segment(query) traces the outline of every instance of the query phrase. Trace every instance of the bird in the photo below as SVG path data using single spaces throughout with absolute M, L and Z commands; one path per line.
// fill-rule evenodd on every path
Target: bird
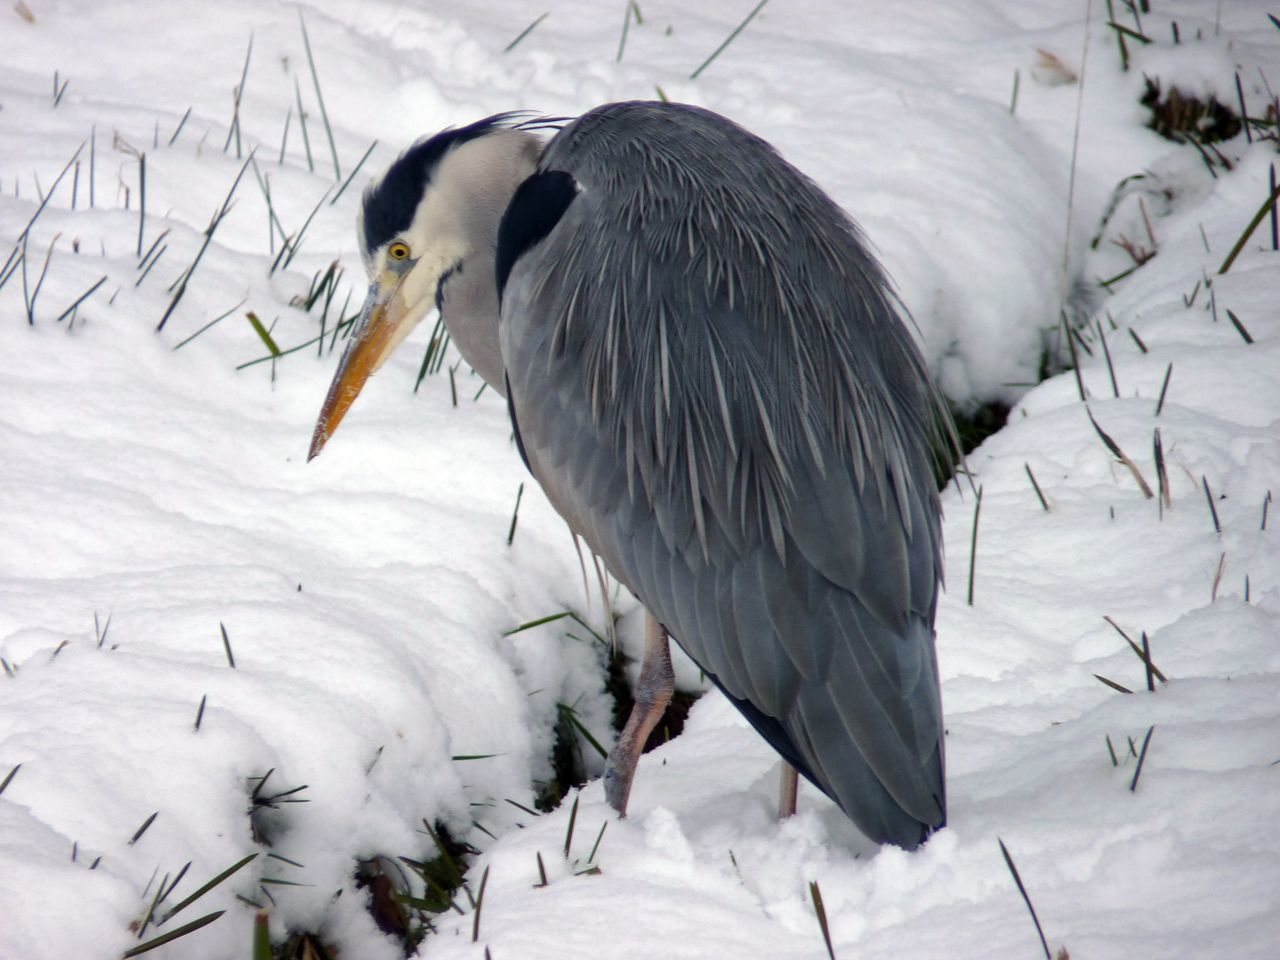
M 953 452 L 955 428 L 909 327 L 910 317 L 854 220 L 766 141 L 718 113 L 690 104 L 632 101 L 604 104 L 571 119 L 505 112 L 425 137 L 408 147 L 363 193 L 356 230 L 370 288 L 315 425 L 308 460 L 322 450 L 369 377 L 434 307 L 467 364 L 505 399 L 519 453 L 554 509 L 646 610 L 645 649 L 631 716 L 605 766 L 604 794 L 623 817 L 643 743 L 672 695 L 669 638 L 675 640 L 783 759 L 825 793 L 872 842 L 915 849 L 946 822 L 943 722 L 934 623 L 943 574 L 937 466 Z

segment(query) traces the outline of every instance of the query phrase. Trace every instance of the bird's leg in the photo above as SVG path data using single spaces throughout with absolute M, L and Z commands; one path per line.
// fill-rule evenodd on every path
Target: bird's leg
M 798 771 L 796 767 L 783 760 L 780 773 L 779 810 L 779 819 L 784 820 L 795 815 L 797 806 L 798 788 Z
M 674 686 L 674 674 L 670 658 L 669 637 L 665 627 L 646 611 L 645 630 L 645 648 L 632 711 L 615 747 L 610 753 L 604 775 L 605 796 L 611 806 L 624 816 L 637 763 L 649 736 L 671 699 Z

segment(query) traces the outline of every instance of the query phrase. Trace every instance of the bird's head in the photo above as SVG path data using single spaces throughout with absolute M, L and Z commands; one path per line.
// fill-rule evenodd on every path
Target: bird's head
M 323 405 L 313 435 L 308 460 L 319 454 L 366 382 L 433 307 L 447 314 L 446 302 L 459 301 L 461 315 L 445 316 L 451 335 L 468 361 L 491 384 L 502 379 L 497 340 L 497 301 L 494 280 L 494 251 L 500 218 L 517 185 L 533 171 L 543 141 L 524 129 L 520 115 L 497 115 L 462 128 L 447 130 L 414 144 L 365 190 L 357 225 L 358 242 L 369 280 L 368 294 Z

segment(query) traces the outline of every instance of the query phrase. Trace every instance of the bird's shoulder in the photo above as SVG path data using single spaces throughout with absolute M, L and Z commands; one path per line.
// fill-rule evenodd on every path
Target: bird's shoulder
M 666 104 L 632 103 L 600 107 L 567 126 L 551 141 L 525 193 L 526 218 L 555 216 L 537 227 L 539 238 L 513 263 L 502 309 L 503 350 L 522 430 L 554 461 L 579 463 L 582 477 L 617 462 L 626 478 L 627 494 L 646 503 L 670 550 L 707 553 L 717 532 L 740 553 L 766 542 L 782 558 L 799 548 L 831 581 L 859 589 L 872 609 L 899 623 L 910 608 L 932 610 L 938 541 L 937 524 L 918 521 L 936 510 L 929 448 L 944 414 L 885 276 L 851 221 L 828 196 L 751 133 L 703 109 Z M 562 502 L 578 504 L 593 490 L 613 489 L 613 484 L 587 478 L 583 489 L 561 491 Z M 863 555 L 867 545 L 838 531 L 856 528 L 881 545 L 878 563 Z M 908 569 L 915 562 L 931 570 L 920 580 Z M 569 475 L 553 475 L 543 483 L 569 485 Z

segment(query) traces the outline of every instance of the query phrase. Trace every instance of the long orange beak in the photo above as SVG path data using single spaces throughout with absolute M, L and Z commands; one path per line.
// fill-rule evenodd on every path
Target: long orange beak
M 313 435 L 308 456 L 308 462 L 318 455 L 343 419 L 368 379 L 382 364 L 413 326 L 413 321 L 399 292 L 399 284 L 387 289 L 375 283 L 370 289 L 354 334 L 347 346 L 323 404 Z

